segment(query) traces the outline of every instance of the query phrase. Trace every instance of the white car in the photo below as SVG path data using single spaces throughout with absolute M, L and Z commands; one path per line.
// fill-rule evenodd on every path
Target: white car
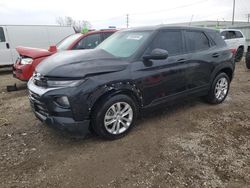
M 243 34 L 240 30 L 230 29 L 223 29 L 221 30 L 220 31 L 221 35 L 227 44 L 228 46 L 231 50 L 235 50 L 235 61 L 237 62 L 241 61 L 242 58 L 245 51 L 246 53 L 247 49 L 246 44 L 246 39 Z
M 38 26 L 18 25 L 0 25 L 0 66 L 7 66 L 11 65 L 15 62 L 18 57 L 18 54 L 15 48 L 19 46 L 24 46 L 38 48 L 47 48 L 52 45 L 56 44 L 64 38 L 70 35 L 75 33 L 75 31 L 72 27 L 50 26 Z

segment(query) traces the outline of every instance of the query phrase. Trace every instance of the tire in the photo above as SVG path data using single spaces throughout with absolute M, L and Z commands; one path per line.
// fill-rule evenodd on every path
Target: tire
M 235 62 L 240 62 L 243 56 L 244 52 L 244 48 L 240 47 L 239 47 L 236 52 L 235 57 Z
M 227 74 L 223 72 L 220 72 L 215 78 L 212 84 L 208 94 L 206 97 L 207 102 L 211 103 L 212 104 L 218 104 L 223 102 L 226 98 L 227 97 L 230 86 L 230 80 Z M 221 92 L 218 91 L 222 90 L 221 91 Z M 225 86 L 222 86 L 223 85 Z
M 105 100 L 99 104 L 97 104 L 93 111 L 91 125 L 92 125 L 94 130 L 100 137 L 111 140 L 118 139 L 124 136 L 131 130 L 135 123 L 137 116 L 138 109 L 135 102 L 129 97 L 127 95 L 119 94 Z M 120 109 L 119 111 L 119 107 L 120 105 Z
M 245 58 L 246 66 L 249 70 L 250 68 L 250 52 L 247 52 L 246 55 L 246 60 Z

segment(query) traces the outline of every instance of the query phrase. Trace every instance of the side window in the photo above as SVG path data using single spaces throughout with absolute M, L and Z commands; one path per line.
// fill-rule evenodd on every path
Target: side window
M 103 38 L 104 40 L 113 34 L 113 32 L 107 32 L 103 33 Z
M 205 50 L 209 48 L 210 48 L 209 40 L 208 39 L 204 33 L 199 31 L 186 31 L 185 34 L 187 50 L 189 52 L 193 52 L 198 51 Z
M 228 36 L 225 38 L 230 39 L 235 39 L 236 37 L 236 32 L 234 31 L 228 31 L 228 35 L 227 33 Z
M 101 43 L 101 35 L 99 34 L 91 34 L 93 35 L 89 35 L 85 37 L 78 42 L 74 48 L 75 49 L 92 49 L 94 48 Z
M 229 32 L 226 31 L 222 31 L 221 34 L 221 36 L 224 36 L 224 39 L 227 39 L 227 33 Z
M 101 42 L 101 38 L 100 34 L 95 34 L 87 36 L 85 40 L 86 40 L 85 43 L 85 49 L 92 49 L 99 45 Z
M 236 32 L 236 38 L 243 38 L 243 36 L 241 32 L 237 31 Z
M 0 27 L 0 42 L 5 42 L 5 38 L 4 31 L 2 27 Z
M 150 53 L 153 49 L 158 48 L 163 49 L 168 51 L 170 57 L 172 55 L 177 55 L 182 53 L 183 52 L 183 48 L 182 37 L 181 31 L 161 31 L 156 37 L 153 42 L 151 46 L 148 50 L 147 53 Z

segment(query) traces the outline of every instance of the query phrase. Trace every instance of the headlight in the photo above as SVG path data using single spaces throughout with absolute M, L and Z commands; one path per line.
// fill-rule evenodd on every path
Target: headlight
M 47 80 L 47 86 L 50 87 L 66 87 L 64 86 L 68 87 L 72 87 L 77 86 L 84 82 L 86 80 L 67 80 L 63 81 L 55 80 Z
M 29 64 L 30 64 L 34 61 L 33 60 L 32 58 L 22 58 L 20 64 L 24 65 Z

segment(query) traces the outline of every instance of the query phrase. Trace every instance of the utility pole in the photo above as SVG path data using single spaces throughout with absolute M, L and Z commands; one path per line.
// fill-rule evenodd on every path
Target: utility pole
M 129 14 L 126 14 L 126 23 L 128 29 L 129 26 Z
M 234 25 L 234 21 L 235 13 L 235 0 L 233 0 L 233 10 L 232 21 L 232 25 Z
M 189 24 L 189 26 L 191 26 L 194 14 L 193 16 L 192 14 Z

